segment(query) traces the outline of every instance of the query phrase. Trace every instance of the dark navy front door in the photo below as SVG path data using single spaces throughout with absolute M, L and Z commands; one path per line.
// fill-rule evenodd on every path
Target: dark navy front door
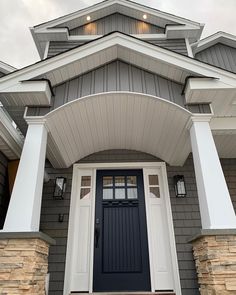
M 96 204 L 95 220 L 94 259 L 94 271 L 93 290 L 97 292 L 108 291 L 151 291 L 148 248 L 145 206 L 143 180 L 142 170 L 106 170 L 106 171 L 97 171 Z

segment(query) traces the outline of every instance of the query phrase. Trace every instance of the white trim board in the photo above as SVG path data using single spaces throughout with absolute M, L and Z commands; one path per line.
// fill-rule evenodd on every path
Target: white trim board
M 72 188 L 68 235 L 66 261 L 64 288 L 64 295 L 68 295 L 72 291 L 88 292 L 92 294 L 93 274 L 93 260 L 94 230 L 95 206 L 96 169 L 143 169 L 144 177 L 144 187 L 148 235 L 150 268 L 151 284 L 151 291 L 153 292 L 158 289 L 156 279 L 157 269 L 153 263 L 156 258 L 156 248 L 154 249 L 155 244 L 152 237 L 151 229 L 153 226 L 151 219 L 154 217 L 150 215 L 151 208 L 148 199 L 148 189 L 147 176 L 149 172 L 157 171 L 162 186 L 161 191 L 164 201 L 162 209 L 162 213 L 166 216 L 165 223 L 168 224 L 165 230 L 168 234 L 165 236 L 170 246 L 169 250 L 170 264 L 173 282 L 173 287 L 176 295 L 181 295 L 181 290 L 178 265 L 173 223 L 167 177 L 166 170 L 166 166 L 164 162 L 150 162 L 136 163 L 105 163 L 83 164 L 74 164 L 73 169 Z M 89 198 L 82 203 L 79 196 L 80 184 L 80 176 L 89 174 L 92 178 L 92 183 L 90 199 Z M 83 257 L 84 265 L 80 265 L 78 257 Z M 81 206 L 86 207 L 86 215 L 80 210 Z M 76 285 L 79 282 L 80 290 L 76 289 Z M 80 242 L 81 241 L 87 245 L 85 248 Z M 84 231 L 79 231 L 80 226 Z M 86 255 L 82 255 L 83 250 Z M 73 279 L 76 278 L 76 284 Z M 85 216 L 88 219 L 84 220 Z

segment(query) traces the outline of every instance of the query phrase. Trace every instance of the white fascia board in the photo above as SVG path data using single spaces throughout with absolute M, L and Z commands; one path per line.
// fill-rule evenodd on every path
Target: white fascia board
M 4 106 L 10 106 L 15 105 L 19 106 L 34 105 L 50 105 L 52 93 L 48 82 L 46 81 L 25 81 L 21 82 L 18 82 L 15 84 L 7 88 L 2 90 L 0 94 L 0 99 Z
M 12 66 L 9 65 L 1 61 L 0 62 L 0 72 L 4 73 L 5 74 L 11 73 L 12 72 L 16 70 L 18 70 Z
M 212 131 L 223 131 L 236 130 L 236 117 L 214 117 L 211 119 L 210 126 Z
M 48 29 L 43 29 L 38 32 L 37 33 L 37 37 L 39 41 L 39 42 L 46 41 L 44 42 L 51 41 L 67 41 L 69 36 L 69 33 L 67 28 L 46 28 Z
M 11 74 L 1 78 L 0 88 L 0 92 L 16 84 L 21 80 L 29 80 L 49 72 L 52 72 L 57 69 L 77 61 L 83 58 L 89 58 L 92 54 L 96 54 L 103 51 L 108 48 L 114 47 L 121 47 L 130 52 L 130 50 L 141 54 L 151 59 L 149 61 L 157 60 L 182 69 L 189 73 L 189 75 L 198 74 L 196 75 L 219 78 L 219 79 L 226 84 L 236 87 L 236 75 L 232 73 L 201 62 L 199 61 L 157 46 L 142 41 L 120 33 L 114 33 L 107 36 L 71 50 L 22 69 Z M 119 58 L 116 52 L 112 58 Z M 86 68 L 82 70 L 85 72 Z
M 214 34 L 207 37 L 192 45 L 195 54 L 204 50 L 210 47 L 216 45 L 214 44 L 220 43 L 236 48 L 236 36 L 225 32 L 218 32 Z
M 181 25 L 177 25 L 175 26 L 167 26 L 166 29 L 166 34 L 168 39 L 188 38 L 195 41 L 198 40 L 202 32 L 202 28 L 198 27 L 197 29 L 196 26 L 187 25 L 183 26 Z
M 108 1 L 105 1 L 84 9 L 59 18 L 42 24 L 35 27 L 35 33 L 38 29 L 57 26 L 62 25 L 66 27 L 68 23 L 76 18 L 83 20 L 79 26 L 87 23 L 85 18 L 82 18 L 88 14 L 97 13 L 95 12 L 99 10 L 103 10 L 110 6 L 115 6 L 115 11 L 119 12 L 119 6 L 130 8 L 136 11 L 140 11 L 140 20 L 144 12 L 155 17 L 165 19 L 167 20 L 167 23 L 183 24 L 195 26 L 199 28 L 200 24 L 196 22 L 164 12 L 130 1 L 124 0 L 112 0 Z
M 1 125 L 0 131 L 0 135 L 14 154 L 15 154 L 16 158 L 20 157 L 21 152 L 23 145 L 23 138 L 17 130 L 13 127 L 12 122 L 1 107 L 0 108 L 0 127 Z

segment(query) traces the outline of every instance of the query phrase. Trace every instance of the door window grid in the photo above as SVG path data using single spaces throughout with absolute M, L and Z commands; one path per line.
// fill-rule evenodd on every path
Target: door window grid
M 137 199 L 138 197 L 137 188 L 138 190 L 137 183 L 137 176 L 104 176 L 103 179 L 103 200 L 114 200 L 112 199 L 118 200 L 133 199 Z
M 160 198 L 160 191 L 159 178 L 157 174 L 152 174 L 154 175 L 148 175 L 149 190 L 149 194 L 151 198 Z
M 80 199 L 88 199 L 90 198 L 91 188 L 91 176 L 81 176 L 81 180 L 80 193 Z

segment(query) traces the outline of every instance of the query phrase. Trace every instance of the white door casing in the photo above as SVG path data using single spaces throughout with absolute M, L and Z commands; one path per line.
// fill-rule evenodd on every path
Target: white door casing
M 144 178 L 144 187 L 146 211 L 149 253 L 151 284 L 151 291 L 169 289 L 173 289 L 177 295 L 181 295 L 181 291 L 173 225 L 165 162 L 155 162 L 153 163 L 112 163 L 74 164 L 73 171 L 71 200 L 69 220 L 65 275 L 64 288 L 64 295 L 68 295 L 72 291 L 88 292 L 92 294 L 93 288 L 93 273 L 94 229 L 96 185 L 96 169 L 142 169 Z M 159 180 L 160 198 L 152 198 L 149 192 L 149 175 L 158 175 Z M 80 185 L 82 176 L 87 176 L 91 177 L 91 185 L 85 187 Z M 82 189 L 90 189 L 90 193 L 81 199 L 80 197 Z

